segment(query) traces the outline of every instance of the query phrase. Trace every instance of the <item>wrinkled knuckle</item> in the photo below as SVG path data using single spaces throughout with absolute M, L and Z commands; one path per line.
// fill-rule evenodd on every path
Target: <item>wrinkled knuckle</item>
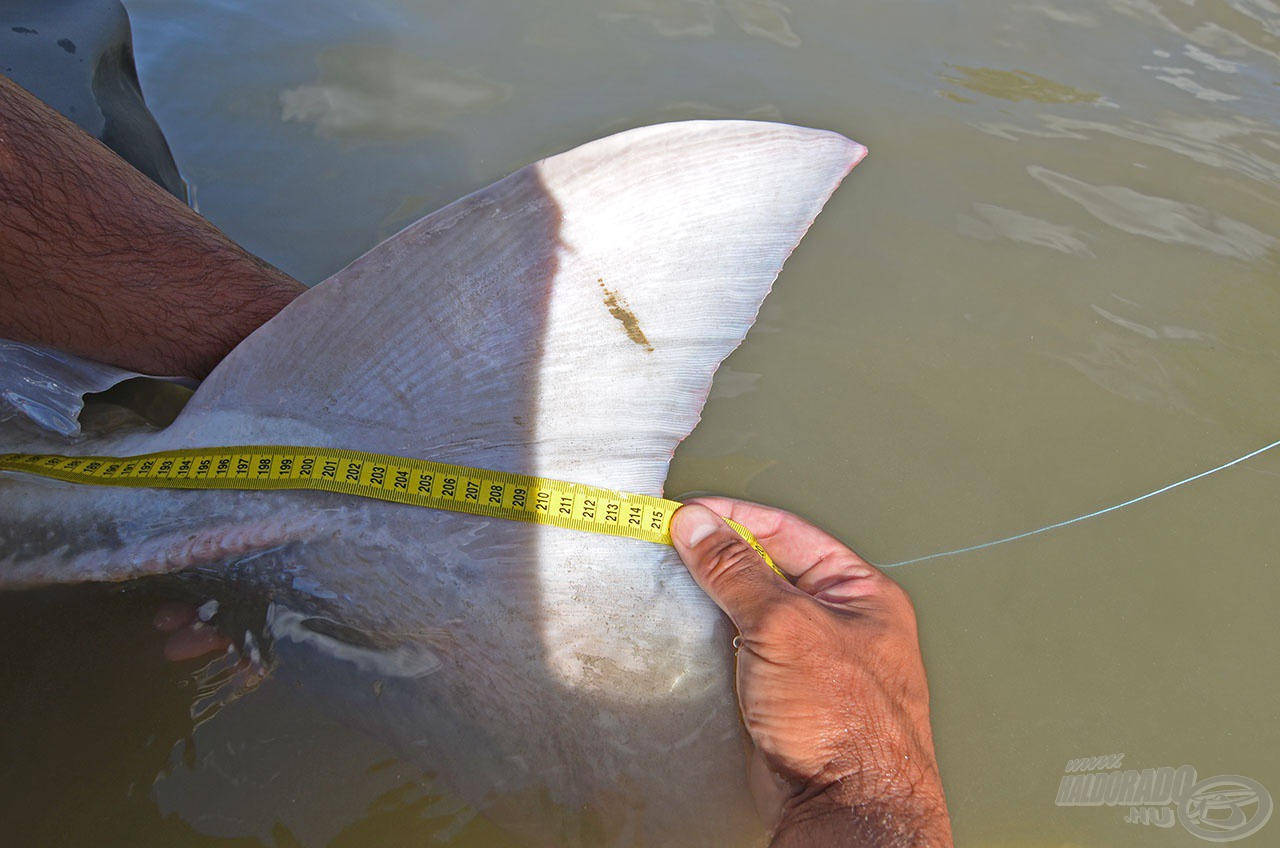
M 752 565 L 752 560 L 758 560 L 758 555 L 742 541 L 735 539 L 717 539 L 713 547 L 703 554 L 703 560 L 707 567 L 707 572 L 711 579 L 718 581 L 730 579 Z

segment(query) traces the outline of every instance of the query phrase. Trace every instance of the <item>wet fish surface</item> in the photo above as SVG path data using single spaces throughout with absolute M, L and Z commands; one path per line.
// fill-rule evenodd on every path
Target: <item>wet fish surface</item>
M 542 476 L 660 496 L 672 450 L 695 426 L 716 367 L 742 340 L 787 256 L 865 149 L 834 133 L 757 122 L 703 121 L 634 129 L 541 161 L 426 217 L 309 291 L 239 345 L 198 389 L 174 422 L 159 430 L 136 421 L 94 427 L 74 419 L 82 395 L 134 376 L 22 346 L 0 345 L 0 449 L 117 456 L 202 446 L 269 444 L 348 448 Z M 289 676 L 335 714 L 379 736 L 531 845 L 750 845 L 765 839 L 746 790 L 746 746 L 732 689 L 731 627 L 668 548 L 624 539 L 311 492 L 181 491 L 81 487 L 19 475 L 0 475 L 0 588 L 18 589 L 61 582 L 120 581 L 177 573 L 200 573 L 265 598 L 274 674 Z

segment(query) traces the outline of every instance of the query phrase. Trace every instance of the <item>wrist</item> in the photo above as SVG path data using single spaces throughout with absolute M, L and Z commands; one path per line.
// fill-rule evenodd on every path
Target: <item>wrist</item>
M 949 848 L 952 844 L 949 816 L 936 765 L 924 763 L 892 776 L 861 774 L 835 781 L 823 787 L 806 789 L 786 802 L 770 848 L 812 848 L 849 845 L 870 848 Z

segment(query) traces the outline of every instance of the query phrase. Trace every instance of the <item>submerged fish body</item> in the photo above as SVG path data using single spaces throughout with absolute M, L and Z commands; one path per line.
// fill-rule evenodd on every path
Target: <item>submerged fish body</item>
M 764 838 L 746 792 L 745 742 L 732 689 L 731 629 L 669 548 L 617 538 L 318 493 L 107 489 L 0 474 L 0 588 L 199 570 L 253 586 L 273 600 L 267 622 L 279 666 L 338 712 L 393 743 L 467 800 L 538 845 L 749 845 Z M 234 349 L 165 429 L 123 428 L 104 434 L 49 434 L 0 422 L 0 449 L 120 455 L 211 445 L 290 444 L 360 449 L 660 494 L 671 452 L 695 425 L 717 364 L 741 341 L 787 255 L 864 149 L 833 133 L 751 122 L 692 122 L 631 130 L 537 163 L 422 220 L 308 292 Z M 0 350 L 7 363 L 40 354 Z M 89 390 L 69 379 L 63 394 Z

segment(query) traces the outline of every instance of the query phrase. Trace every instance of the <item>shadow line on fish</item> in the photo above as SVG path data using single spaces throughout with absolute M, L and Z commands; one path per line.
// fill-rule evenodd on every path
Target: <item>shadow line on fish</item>
M 74 428 L 80 396 L 135 375 L 86 363 L 79 381 L 74 358 L 21 346 L 0 346 L 6 374 L 58 374 L 57 379 L 0 381 L 0 450 L 122 456 L 192 447 L 246 444 L 312 445 L 402 455 L 660 495 L 671 454 L 696 424 L 716 367 L 742 340 L 784 261 L 864 148 L 833 133 L 755 122 L 708 121 L 633 129 L 536 163 L 421 220 L 306 293 L 231 351 L 167 427 Z M 690 845 L 754 844 L 764 839 L 746 788 L 746 746 L 732 689 L 731 627 L 667 548 L 625 539 L 316 493 L 103 489 L 0 474 L 0 589 L 198 571 L 269 596 L 268 623 L 278 667 L 337 713 L 393 744 L 531 844 Z M 41 427 L 40 407 L 60 409 L 57 428 Z

